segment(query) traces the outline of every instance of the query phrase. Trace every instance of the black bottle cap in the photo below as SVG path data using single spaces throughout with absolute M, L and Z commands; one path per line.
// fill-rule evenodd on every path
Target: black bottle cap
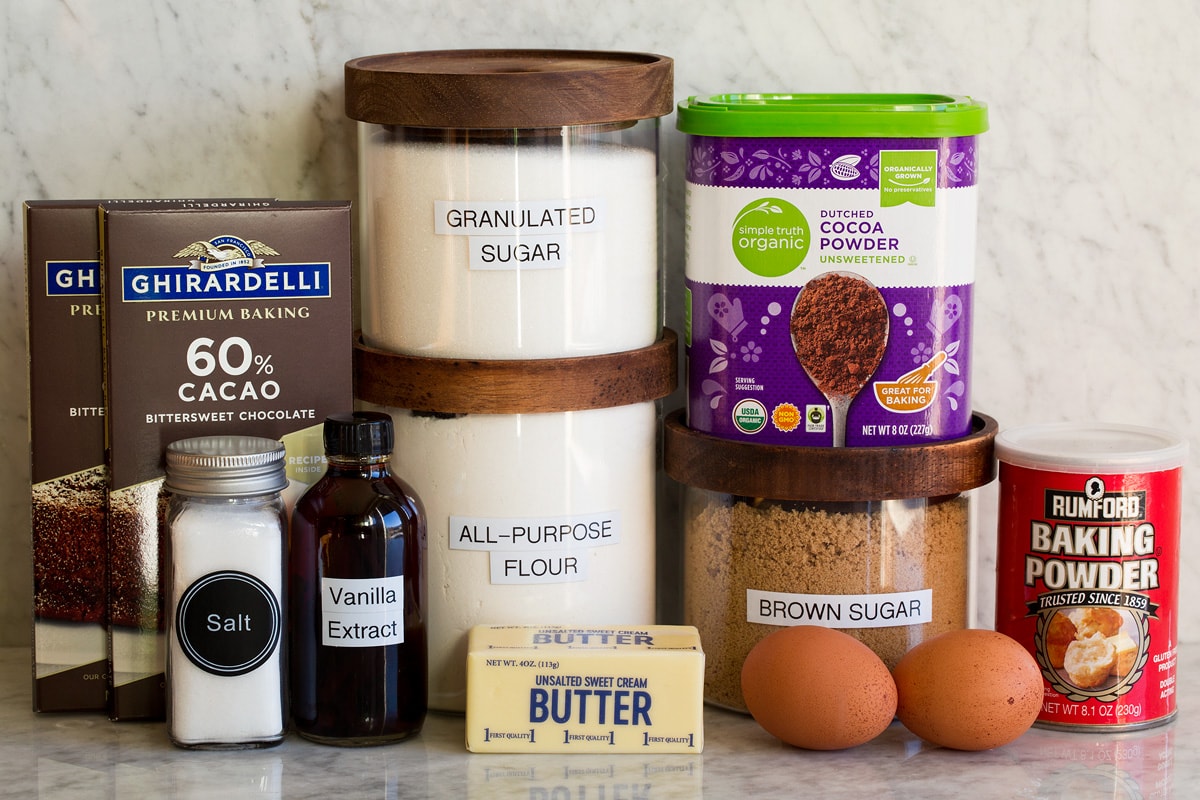
M 367 411 L 358 411 L 331 415 L 326 418 L 323 428 L 323 441 L 327 456 L 382 456 L 391 454 L 394 443 L 393 423 L 391 417 L 386 413 Z

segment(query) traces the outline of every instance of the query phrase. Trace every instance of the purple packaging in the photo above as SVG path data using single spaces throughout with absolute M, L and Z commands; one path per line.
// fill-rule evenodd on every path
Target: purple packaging
M 767 444 L 809 446 L 893 446 L 959 438 L 970 433 L 971 316 L 977 207 L 977 135 L 987 129 L 986 106 L 970 99 L 936 95 L 724 95 L 681 102 L 676 125 L 687 135 L 685 340 L 689 428 L 719 437 Z

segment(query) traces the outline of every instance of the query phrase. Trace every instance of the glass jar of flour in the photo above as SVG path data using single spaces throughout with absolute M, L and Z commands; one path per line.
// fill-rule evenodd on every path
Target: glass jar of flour
M 581 51 L 475 50 L 392 54 L 355 59 L 346 65 L 346 113 L 359 122 L 362 236 L 362 340 L 356 344 L 356 397 L 392 414 L 400 450 L 396 463 L 424 501 L 428 516 L 430 709 L 464 711 L 467 631 L 476 624 L 642 625 L 655 622 L 657 402 L 676 386 L 675 336 L 662 328 L 660 117 L 672 110 L 673 61 L 657 55 Z
M 616 352 L 651 345 L 661 328 L 660 193 L 659 118 L 672 110 L 673 61 L 658 55 L 583 51 L 469 50 L 402 53 L 357 58 L 346 64 L 346 113 L 360 122 L 359 165 L 363 255 L 362 330 L 365 343 L 389 351 L 423 356 L 496 359 L 564 357 Z

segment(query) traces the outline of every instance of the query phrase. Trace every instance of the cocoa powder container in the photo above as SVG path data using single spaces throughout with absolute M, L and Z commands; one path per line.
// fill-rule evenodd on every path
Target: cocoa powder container
M 706 648 L 705 700 L 713 705 L 744 712 L 740 675 L 744 659 L 758 641 L 782 626 L 814 625 L 839 629 L 868 644 L 890 668 L 912 647 L 943 632 L 969 627 L 972 612 L 970 559 L 974 527 L 974 491 L 993 480 L 996 421 L 982 414 L 973 414 L 971 434 L 952 441 L 887 448 L 802 448 L 740 443 L 689 429 L 679 410 L 665 419 L 665 472 L 684 486 L 683 527 L 684 623 L 698 627 Z
M 932 94 L 726 94 L 689 98 L 678 105 L 677 128 L 687 135 L 686 154 L 685 346 L 688 370 L 687 424 L 695 430 L 738 441 L 811 447 L 868 447 L 918 444 L 960 438 L 971 433 L 970 372 L 980 134 L 987 130 L 987 106 L 968 97 Z

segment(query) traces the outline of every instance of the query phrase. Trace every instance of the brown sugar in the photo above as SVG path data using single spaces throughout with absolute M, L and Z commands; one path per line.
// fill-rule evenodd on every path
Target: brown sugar
M 968 608 L 969 499 L 963 494 L 937 500 L 904 500 L 833 504 L 812 504 L 741 497 L 689 488 L 685 508 L 685 620 L 699 629 L 706 651 L 705 699 L 712 704 L 745 711 L 740 682 L 741 666 L 752 647 L 777 627 L 747 621 L 747 589 L 806 595 L 876 594 L 932 589 L 932 622 L 894 627 L 842 629 L 870 646 L 890 669 L 913 646 L 942 632 L 966 627 Z
M 800 293 L 792 313 L 790 325 L 797 358 L 821 392 L 828 396 L 851 396 L 858 392 L 879 366 L 887 345 L 888 315 L 885 301 L 877 289 L 860 277 L 842 273 L 826 273 L 807 282 Z

